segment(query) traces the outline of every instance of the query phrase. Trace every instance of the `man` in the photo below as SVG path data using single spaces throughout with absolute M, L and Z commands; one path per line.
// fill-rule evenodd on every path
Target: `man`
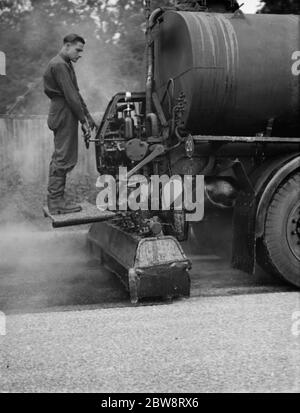
M 81 207 L 71 202 L 66 201 L 64 194 L 66 179 L 67 174 L 75 167 L 78 157 L 78 122 L 82 124 L 82 129 L 86 137 L 89 138 L 92 129 L 96 126 L 79 91 L 76 75 L 72 64 L 77 62 L 81 58 L 84 48 L 85 42 L 83 38 L 76 34 L 68 34 L 63 41 L 63 46 L 59 54 L 50 61 L 44 75 L 44 90 L 46 95 L 51 99 L 51 103 L 48 118 L 48 126 L 54 133 L 54 151 L 50 165 L 49 171 L 48 192 L 48 206 L 50 214 L 64 214 L 77 212 L 81 212 Z

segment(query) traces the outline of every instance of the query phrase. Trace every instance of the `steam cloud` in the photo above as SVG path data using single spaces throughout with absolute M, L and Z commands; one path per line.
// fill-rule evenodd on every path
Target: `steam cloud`
M 0 281 L 5 288 L 1 288 L 0 299 L 0 311 L 13 308 L 16 300 L 24 307 L 35 307 L 35 303 L 26 303 L 26 290 L 33 289 L 32 299 L 36 300 L 37 306 L 48 304 L 53 306 L 57 302 L 69 302 L 74 291 L 66 288 L 63 293 L 55 290 L 53 279 L 57 278 L 61 282 L 61 277 L 74 284 L 74 278 L 84 276 L 88 258 L 84 250 L 86 229 L 72 232 L 64 230 L 53 231 L 49 221 L 45 220 L 42 210 L 46 195 L 48 167 L 53 148 L 53 134 L 48 130 L 45 117 L 33 117 L 28 119 L 27 115 L 47 115 L 50 100 L 44 95 L 41 79 L 28 79 L 29 91 L 16 105 L 11 118 L 0 118 Z M 134 90 L 138 89 L 138 81 L 129 74 L 127 79 L 116 75 L 118 67 L 122 62 L 116 60 L 116 56 L 112 56 L 104 43 L 96 39 L 90 27 L 86 23 L 65 28 L 64 32 L 58 33 L 60 39 L 69 32 L 79 32 L 86 40 L 86 47 L 82 61 L 75 66 L 81 91 L 90 109 L 98 121 L 109 100 L 116 92 L 129 89 Z M 86 197 L 90 186 L 94 186 L 97 177 L 93 147 L 88 153 L 80 139 L 79 162 L 70 180 L 69 189 L 77 197 L 78 188 Z M 45 23 L 37 12 L 27 23 L 22 34 L 25 44 L 36 51 L 36 61 L 40 68 L 41 77 L 48 61 L 44 59 L 39 40 L 48 35 Z M 53 46 L 53 56 L 60 50 L 61 42 Z M 9 294 L 14 289 L 14 294 Z

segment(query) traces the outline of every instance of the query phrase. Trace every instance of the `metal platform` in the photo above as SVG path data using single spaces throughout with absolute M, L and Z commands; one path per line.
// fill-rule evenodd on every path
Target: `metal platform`
M 88 202 L 84 202 L 80 204 L 82 208 L 81 212 L 63 215 L 54 215 L 50 214 L 48 207 L 45 206 L 43 209 L 45 217 L 50 218 L 52 222 L 53 228 L 59 228 L 93 223 L 105 221 L 110 219 L 114 217 L 116 213 L 109 211 L 102 212 L 94 205 L 93 205 Z
M 191 268 L 191 263 L 183 251 L 178 241 L 174 238 L 170 236 L 164 236 L 148 238 L 143 238 L 127 232 L 110 222 L 104 222 L 92 225 L 88 235 L 88 240 L 89 246 L 93 254 L 101 260 L 105 267 L 116 274 L 129 292 L 132 304 L 136 304 L 139 300 L 147 298 L 155 298 L 169 299 L 179 297 L 189 297 L 190 293 L 190 282 L 189 271 Z

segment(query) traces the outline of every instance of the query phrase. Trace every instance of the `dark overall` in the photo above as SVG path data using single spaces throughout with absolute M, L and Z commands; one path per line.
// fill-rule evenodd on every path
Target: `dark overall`
M 71 62 L 64 56 L 60 54 L 51 60 L 44 75 L 44 90 L 47 96 L 51 99 L 51 103 L 48 118 L 48 126 L 54 133 L 54 151 L 50 165 L 49 171 L 48 192 L 48 200 L 53 201 L 63 199 L 66 179 L 66 175 L 75 167 L 78 157 L 78 121 L 83 123 L 86 117 L 90 116 L 86 106 L 80 94 L 74 69 Z

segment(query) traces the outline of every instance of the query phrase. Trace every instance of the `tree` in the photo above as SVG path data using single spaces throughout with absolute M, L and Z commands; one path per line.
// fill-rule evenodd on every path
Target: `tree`
M 78 64 L 77 70 L 80 84 L 84 95 L 88 97 L 87 101 L 92 110 L 97 111 L 103 110 L 112 94 L 120 90 L 129 89 L 140 89 L 144 73 L 143 68 L 143 60 L 145 43 L 144 32 L 144 5 L 142 0 L 31 0 L 0 0 L 0 49 L 6 53 L 7 59 L 7 77 L 0 77 L 0 113 L 5 113 L 10 109 L 14 113 L 47 113 L 49 103 L 43 93 L 41 80 L 43 72 L 48 62 L 58 51 L 61 46 L 61 38 L 69 32 L 77 32 L 85 37 L 87 41 L 84 62 Z M 170 4 L 168 0 L 161 2 L 154 0 L 153 7 Z
M 74 13 L 68 0 L 52 2 L 44 0 L 30 2 L 26 1 L 5 1 L 0 3 L 0 49 L 6 53 L 7 59 L 7 77 L 0 77 L 0 92 L 1 96 L 0 107 L 0 113 L 6 113 L 10 108 L 14 108 L 16 112 L 46 113 L 48 104 L 43 95 L 41 81 L 43 70 L 48 61 L 56 54 L 61 43 L 62 35 L 81 20 L 79 13 Z M 95 23 L 89 21 L 90 25 Z
M 261 2 L 265 4 L 261 10 L 261 13 L 265 13 L 284 14 L 300 14 L 300 7 L 299 0 L 265 0 Z

